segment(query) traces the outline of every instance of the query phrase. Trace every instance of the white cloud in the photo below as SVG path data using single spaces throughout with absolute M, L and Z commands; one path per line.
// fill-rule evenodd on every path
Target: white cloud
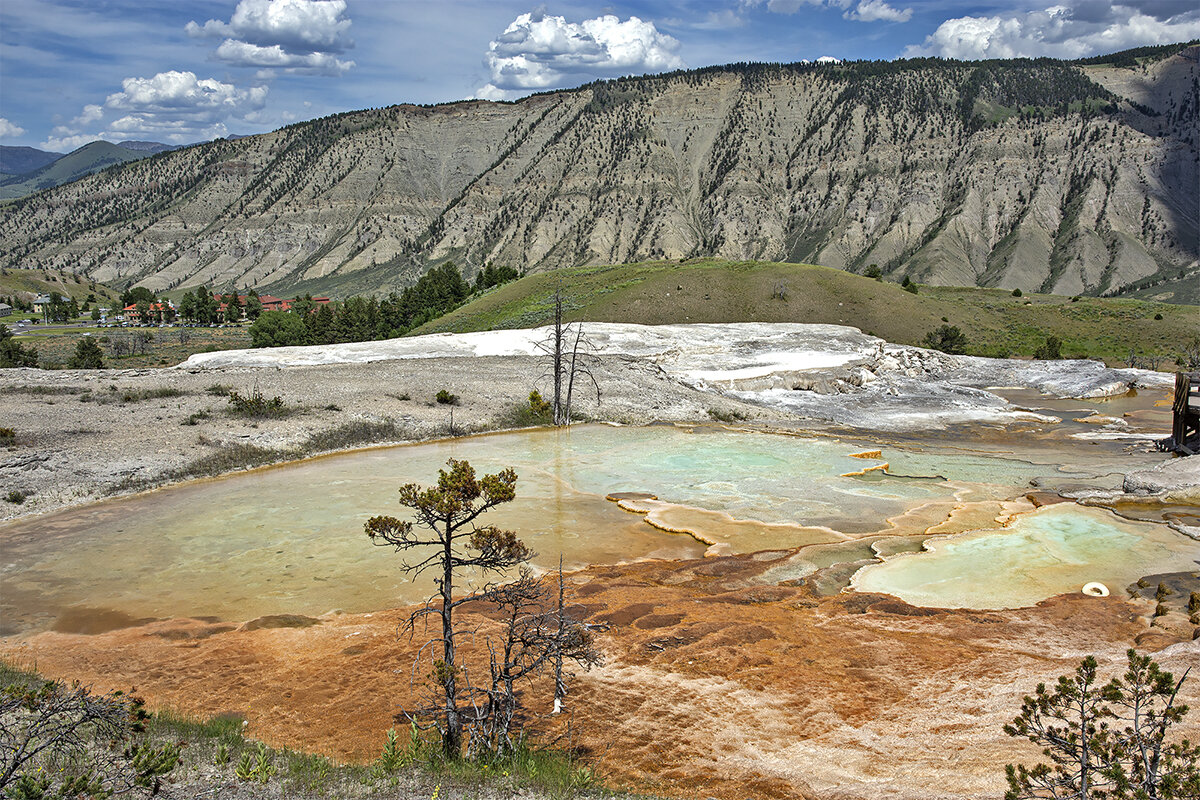
M 907 22 L 912 16 L 912 8 L 897 9 L 891 6 L 884 0 L 862 0 L 853 11 L 847 11 L 843 16 L 848 19 L 866 22 L 878 21 Z
M 746 20 L 743 16 L 733 9 L 724 9 L 716 11 L 708 11 L 702 18 L 679 18 L 661 19 L 662 24 L 680 28 L 688 28 L 700 30 L 726 30 L 745 26 Z
M 100 138 L 98 135 L 84 134 L 75 134 L 77 135 L 50 136 L 38 146 L 42 149 L 53 152 L 69 153 Z
M 1076 7 L 1056 6 L 1029 13 L 978 17 L 966 16 L 945 21 L 919 45 L 907 47 L 904 56 L 937 56 L 968 60 L 975 59 L 1049 56 L 1070 59 L 1112 52 L 1133 47 L 1191 40 L 1200 36 L 1200 11 L 1190 9 L 1179 12 L 1179 6 L 1170 2 L 1142 4 L 1143 8 L 1101 3 L 1079 3 Z
M 207 21 L 203 27 L 191 21 L 186 28 L 188 33 L 197 36 L 208 35 L 235 39 L 264 46 L 279 45 L 292 52 L 342 52 L 353 45 L 347 35 L 351 22 L 341 18 L 346 9 L 346 0 L 241 0 L 228 24 L 215 19 Z
M 498 38 L 491 42 L 485 58 L 490 74 L 490 82 L 476 92 L 476 96 L 485 99 L 510 99 L 530 91 L 557 88 L 594 78 L 653 72 L 682 68 L 685 64 L 676 53 L 681 44 L 671 36 L 660 33 L 652 22 L 633 17 L 623 22 L 617 16 L 607 15 L 577 23 L 568 23 L 564 17 L 525 13 L 515 19 Z
M 215 52 L 216 59 L 237 66 L 254 67 L 339 76 L 354 66 L 354 61 L 341 61 L 334 56 L 354 46 L 348 35 L 350 20 L 342 17 L 346 9 L 346 0 L 240 0 L 229 22 L 212 19 L 201 25 L 192 20 L 185 28 L 193 37 L 216 37 L 225 39 Z
M 73 120 L 73 124 L 77 126 L 84 126 L 97 121 L 103 117 L 103 108 L 99 105 L 93 104 L 89 104 L 84 106 L 83 110 L 80 115 Z
M 897 9 L 888 4 L 885 0 L 859 0 L 856 8 L 850 9 L 855 4 L 854 0 L 740 0 L 740 7 L 745 8 L 759 7 L 765 3 L 768 11 L 779 14 L 794 14 L 804 7 L 829 8 L 844 9 L 843 17 L 850 20 L 866 22 L 879 21 L 906 22 L 912 17 L 912 8 Z M 1174 0 L 1161 0 L 1168 3 Z
M 267 47 L 227 38 L 216 50 L 216 57 L 221 61 L 242 66 L 253 66 L 332 75 L 341 75 L 355 65 L 355 61 L 341 61 L 332 53 L 317 52 L 302 54 L 290 53 L 277 44 Z
M 43 146 L 52 149 L 73 149 L 97 139 L 117 141 L 145 137 L 177 143 L 184 143 L 223 136 L 228 133 L 227 122 L 248 120 L 266 104 L 267 86 L 243 88 L 213 79 L 201 79 L 191 72 L 167 71 L 149 78 L 131 77 L 122 81 L 122 91 L 110 94 L 102 105 L 89 104 L 70 124 L 55 127 Z M 84 132 L 95 123 L 102 123 L 96 133 Z
M 12 123 L 6 118 L 0 117 L 0 138 L 13 138 L 21 136 L 25 133 L 24 129 Z
M 264 86 L 240 89 L 233 85 L 212 79 L 198 79 L 193 72 L 167 71 L 148 78 L 126 78 L 122 83 L 123 91 L 109 95 L 105 103 L 108 109 L 131 110 L 140 114 L 179 113 L 199 115 L 205 117 L 225 117 L 263 106 L 268 89 Z

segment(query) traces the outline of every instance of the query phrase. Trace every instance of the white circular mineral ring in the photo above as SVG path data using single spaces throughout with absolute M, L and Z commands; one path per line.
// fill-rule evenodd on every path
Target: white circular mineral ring
M 1082 588 L 1082 593 L 1089 596 L 1098 597 L 1105 597 L 1109 596 L 1109 589 L 1103 583 L 1097 582 L 1088 582 Z

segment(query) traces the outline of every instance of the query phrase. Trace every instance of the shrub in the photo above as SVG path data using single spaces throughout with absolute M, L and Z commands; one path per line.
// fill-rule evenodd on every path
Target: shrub
M 8 493 L 5 498 L 7 502 L 17 505 L 23 504 L 29 495 L 28 493 L 17 490 L 13 490 Z
M 1164 319 L 1163 315 L 1160 313 L 1156 313 L 1154 317 L 1155 322 L 1156 321 L 1160 321 Z
M 331 429 L 316 432 L 310 435 L 299 447 L 299 455 L 315 452 L 333 451 L 376 442 L 395 441 L 401 439 L 403 434 L 393 421 L 354 420 Z
M 247 469 L 274 463 L 286 459 L 289 453 L 279 450 L 259 447 L 251 444 L 223 444 L 215 452 L 199 457 L 178 470 L 168 474 L 168 479 L 182 479 L 215 476 L 237 469 Z M 118 486 L 117 488 L 136 488 L 135 484 L 125 487 Z
M 506 427 L 527 427 L 552 424 L 553 418 L 553 411 L 552 404 L 544 399 L 537 390 L 532 390 L 527 404 L 516 403 L 499 419 L 499 423 Z
M 741 421 L 747 418 L 746 414 L 738 410 L 725 411 L 713 408 L 711 408 L 706 411 L 713 420 L 725 423 L 732 423 L 736 421 Z
M 965 353 L 968 345 L 968 339 L 957 326 L 943 324 L 925 336 L 924 343 L 926 347 L 951 354 L 960 354 Z
M 183 396 L 186 394 L 182 390 L 172 387 L 155 387 L 155 388 L 136 390 L 132 389 L 127 389 L 120 394 L 120 398 L 121 402 L 138 402 L 151 399 L 163 399 Z
M 31 675 L 15 674 L 19 682 L 7 683 L 0 691 L 0 717 L 3 721 L 4 746 L 0 751 L 0 785 L 8 798 L 60 798 L 153 795 L 160 791 L 162 777 L 172 772 L 180 761 L 181 745 L 174 743 L 155 745 L 146 733 L 147 714 L 140 699 L 120 693 L 95 695 L 85 687 L 41 680 Z
M 193 426 L 198 425 L 200 421 L 207 419 L 211 416 L 210 412 L 206 410 L 202 410 L 191 414 L 180 424 L 187 426 Z
M 230 390 L 228 394 L 228 401 L 231 413 L 240 416 L 253 419 L 277 418 L 285 416 L 289 413 L 281 397 L 277 395 L 269 399 L 256 387 L 250 394 L 244 396 L 235 390 Z
M 298 313 L 279 311 L 268 311 L 261 314 L 250 327 L 249 331 L 253 347 L 269 347 L 292 346 L 309 344 L 309 333 L 302 316 Z
M 15 443 L 16 433 L 13 428 L 4 427 L 0 427 L 0 445 L 10 445 Z
M 435 399 L 438 404 L 447 405 L 457 405 L 458 400 L 458 396 L 451 393 L 447 389 L 442 389 L 437 392 Z
M 1061 358 L 1061 348 L 1062 342 L 1058 337 L 1052 336 L 1048 336 L 1044 343 L 1035 350 L 1033 357 L 1040 360 L 1056 360 Z
M 1015 288 L 1010 295 L 1013 297 L 1018 297 L 1018 298 L 1023 296 L 1023 291 L 1019 288 Z

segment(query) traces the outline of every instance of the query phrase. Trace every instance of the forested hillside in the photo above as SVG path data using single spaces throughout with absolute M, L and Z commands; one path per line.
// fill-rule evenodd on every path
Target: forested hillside
M 253 286 L 279 294 L 308 291 L 341 295 L 388 290 L 410 284 L 432 266 L 452 259 L 470 278 L 489 261 L 533 272 L 575 265 L 700 256 L 817 263 L 863 273 L 875 264 L 887 276 L 943 285 L 979 285 L 1076 295 L 1148 289 L 1162 299 L 1198 279 L 1197 120 L 1200 47 L 1172 46 L 1075 63 L 1047 59 L 971 62 L 916 60 L 828 65 L 738 65 L 603 82 L 508 103 L 474 101 L 431 107 L 400 106 L 341 114 L 261 135 L 162 153 L 0 207 L 0 260 L 7 266 L 71 269 L 111 284 L 138 283 L 157 291 L 190 285 Z

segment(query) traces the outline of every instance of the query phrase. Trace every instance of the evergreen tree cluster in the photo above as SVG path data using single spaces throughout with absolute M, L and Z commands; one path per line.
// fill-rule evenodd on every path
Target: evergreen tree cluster
M 388 339 L 398 337 L 458 307 L 473 294 L 515 279 L 519 274 L 511 267 L 487 265 L 477 278 L 473 288 L 452 262 L 445 262 L 426 273 L 413 285 L 398 294 L 393 292 L 383 298 L 355 296 L 339 302 L 317 305 L 309 297 L 293 300 L 290 312 L 265 311 L 250 328 L 252 345 L 258 347 L 328 344 Z
M 193 292 L 183 294 L 179 304 L 179 316 L 188 321 L 203 324 L 208 324 L 225 321 L 220 318 L 220 303 L 211 290 L 203 285 L 198 285 Z
M 16 339 L 6 325 L 0 323 L 0 368 L 25 367 L 36 367 L 38 360 L 37 349 L 30 347 L 23 347 Z

